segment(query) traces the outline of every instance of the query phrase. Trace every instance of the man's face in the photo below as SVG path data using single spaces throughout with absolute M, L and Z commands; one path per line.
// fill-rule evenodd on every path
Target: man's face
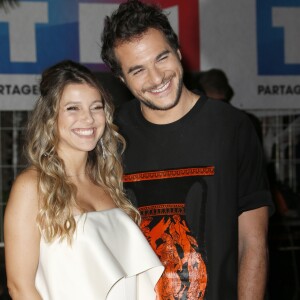
M 140 100 L 143 108 L 147 109 L 165 111 L 170 109 L 176 106 L 180 99 L 183 82 L 183 73 L 182 66 L 180 61 L 181 55 L 179 51 L 175 52 L 168 43 L 163 34 L 156 29 L 150 28 L 145 34 L 130 41 L 119 44 L 115 49 L 116 56 L 121 66 L 123 74 L 121 78 L 126 84 L 136 98 Z

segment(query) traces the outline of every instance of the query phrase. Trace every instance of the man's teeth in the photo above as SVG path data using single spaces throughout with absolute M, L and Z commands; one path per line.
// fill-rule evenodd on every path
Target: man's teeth
M 170 81 L 166 82 L 161 88 L 151 90 L 151 92 L 155 93 L 159 93 L 162 92 L 168 88 Z

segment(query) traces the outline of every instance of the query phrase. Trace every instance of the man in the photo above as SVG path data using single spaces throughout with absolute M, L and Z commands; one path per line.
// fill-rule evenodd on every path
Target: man
M 172 29 L 165 14 L 157 7 L 134 0 L 122 3 L 110 17 L 106 17 L 102 38 L 102 59 L 109 66 L 113 73 L 125 83 L 136 99 L 128 102 L 120 110 L 117 117 L 117 123 L 127 142 L 127 148 L 124 155 L 125 176 L 124 181 L 128 194 L 139 208 L 142 218 L 141 227 L 153 248 L 165 266 L 165 272 L 156 287 L 157 299 L 225 299 L 263 299 L 266 280 L 268 253 L 267 248 L 268 206 L 272 206 L 271 198 L 265 180 L 263 156 L 258 139 L 248 118 L 234 108 L 219 101 L 212 101 L 187 89 L 183 82 L 183 70 L 177 36 Z

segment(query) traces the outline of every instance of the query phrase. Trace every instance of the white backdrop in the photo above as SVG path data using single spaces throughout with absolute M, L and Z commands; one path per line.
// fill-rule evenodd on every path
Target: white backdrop
M 209 0 L 200 0 L 201 69 L 206 70 L 214 67 L 224 69 L 235 92 L 232 104 L 245 109 L 277 109 L 300 108 L 300 4 L 300 0 L 294 1 L 284 0 L 280 1 L 260 0 L 255 1 L 241 0 L 229 0 L 225 1 Z
M 243 109 L 300 109 L 300 0 L 228 0 L 224 1 L 214 0 L 157 0 L 162 7 L 170 13 L 169 18 L 180 39 L 183 54 L 193 72 L 213 68 L 222 69 L 226 73 L 235 92 L 232 104 Z M 39 76 L 43 69 L 62 59 L 69 58 L 83 63 L 95 71 L 101 72 L 106 70 L 100 59 L 100 36 L 104 16 L 114 9 L 120 1 L 112 0 L 39 0 L 28 1 L 20 0 L 20 5 L 16 8 L 8 11 L 0 10 L 0 110 L 30 110 L 38 95 L 38 85 Z

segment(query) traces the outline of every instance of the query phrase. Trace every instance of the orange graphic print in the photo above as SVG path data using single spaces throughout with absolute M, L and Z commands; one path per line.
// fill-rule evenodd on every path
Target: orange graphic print
M 165 267 L 165 271 L 156 286 L 157 300 L 203 300 L 207 284 L 207 274 L 206 265 L 199 251 L 198 243 L 191 233 L 185 221 L 184 204 L 166 204 L 140 207 L 139 209 L 142 216 L 141 228 L 147 239 Z

